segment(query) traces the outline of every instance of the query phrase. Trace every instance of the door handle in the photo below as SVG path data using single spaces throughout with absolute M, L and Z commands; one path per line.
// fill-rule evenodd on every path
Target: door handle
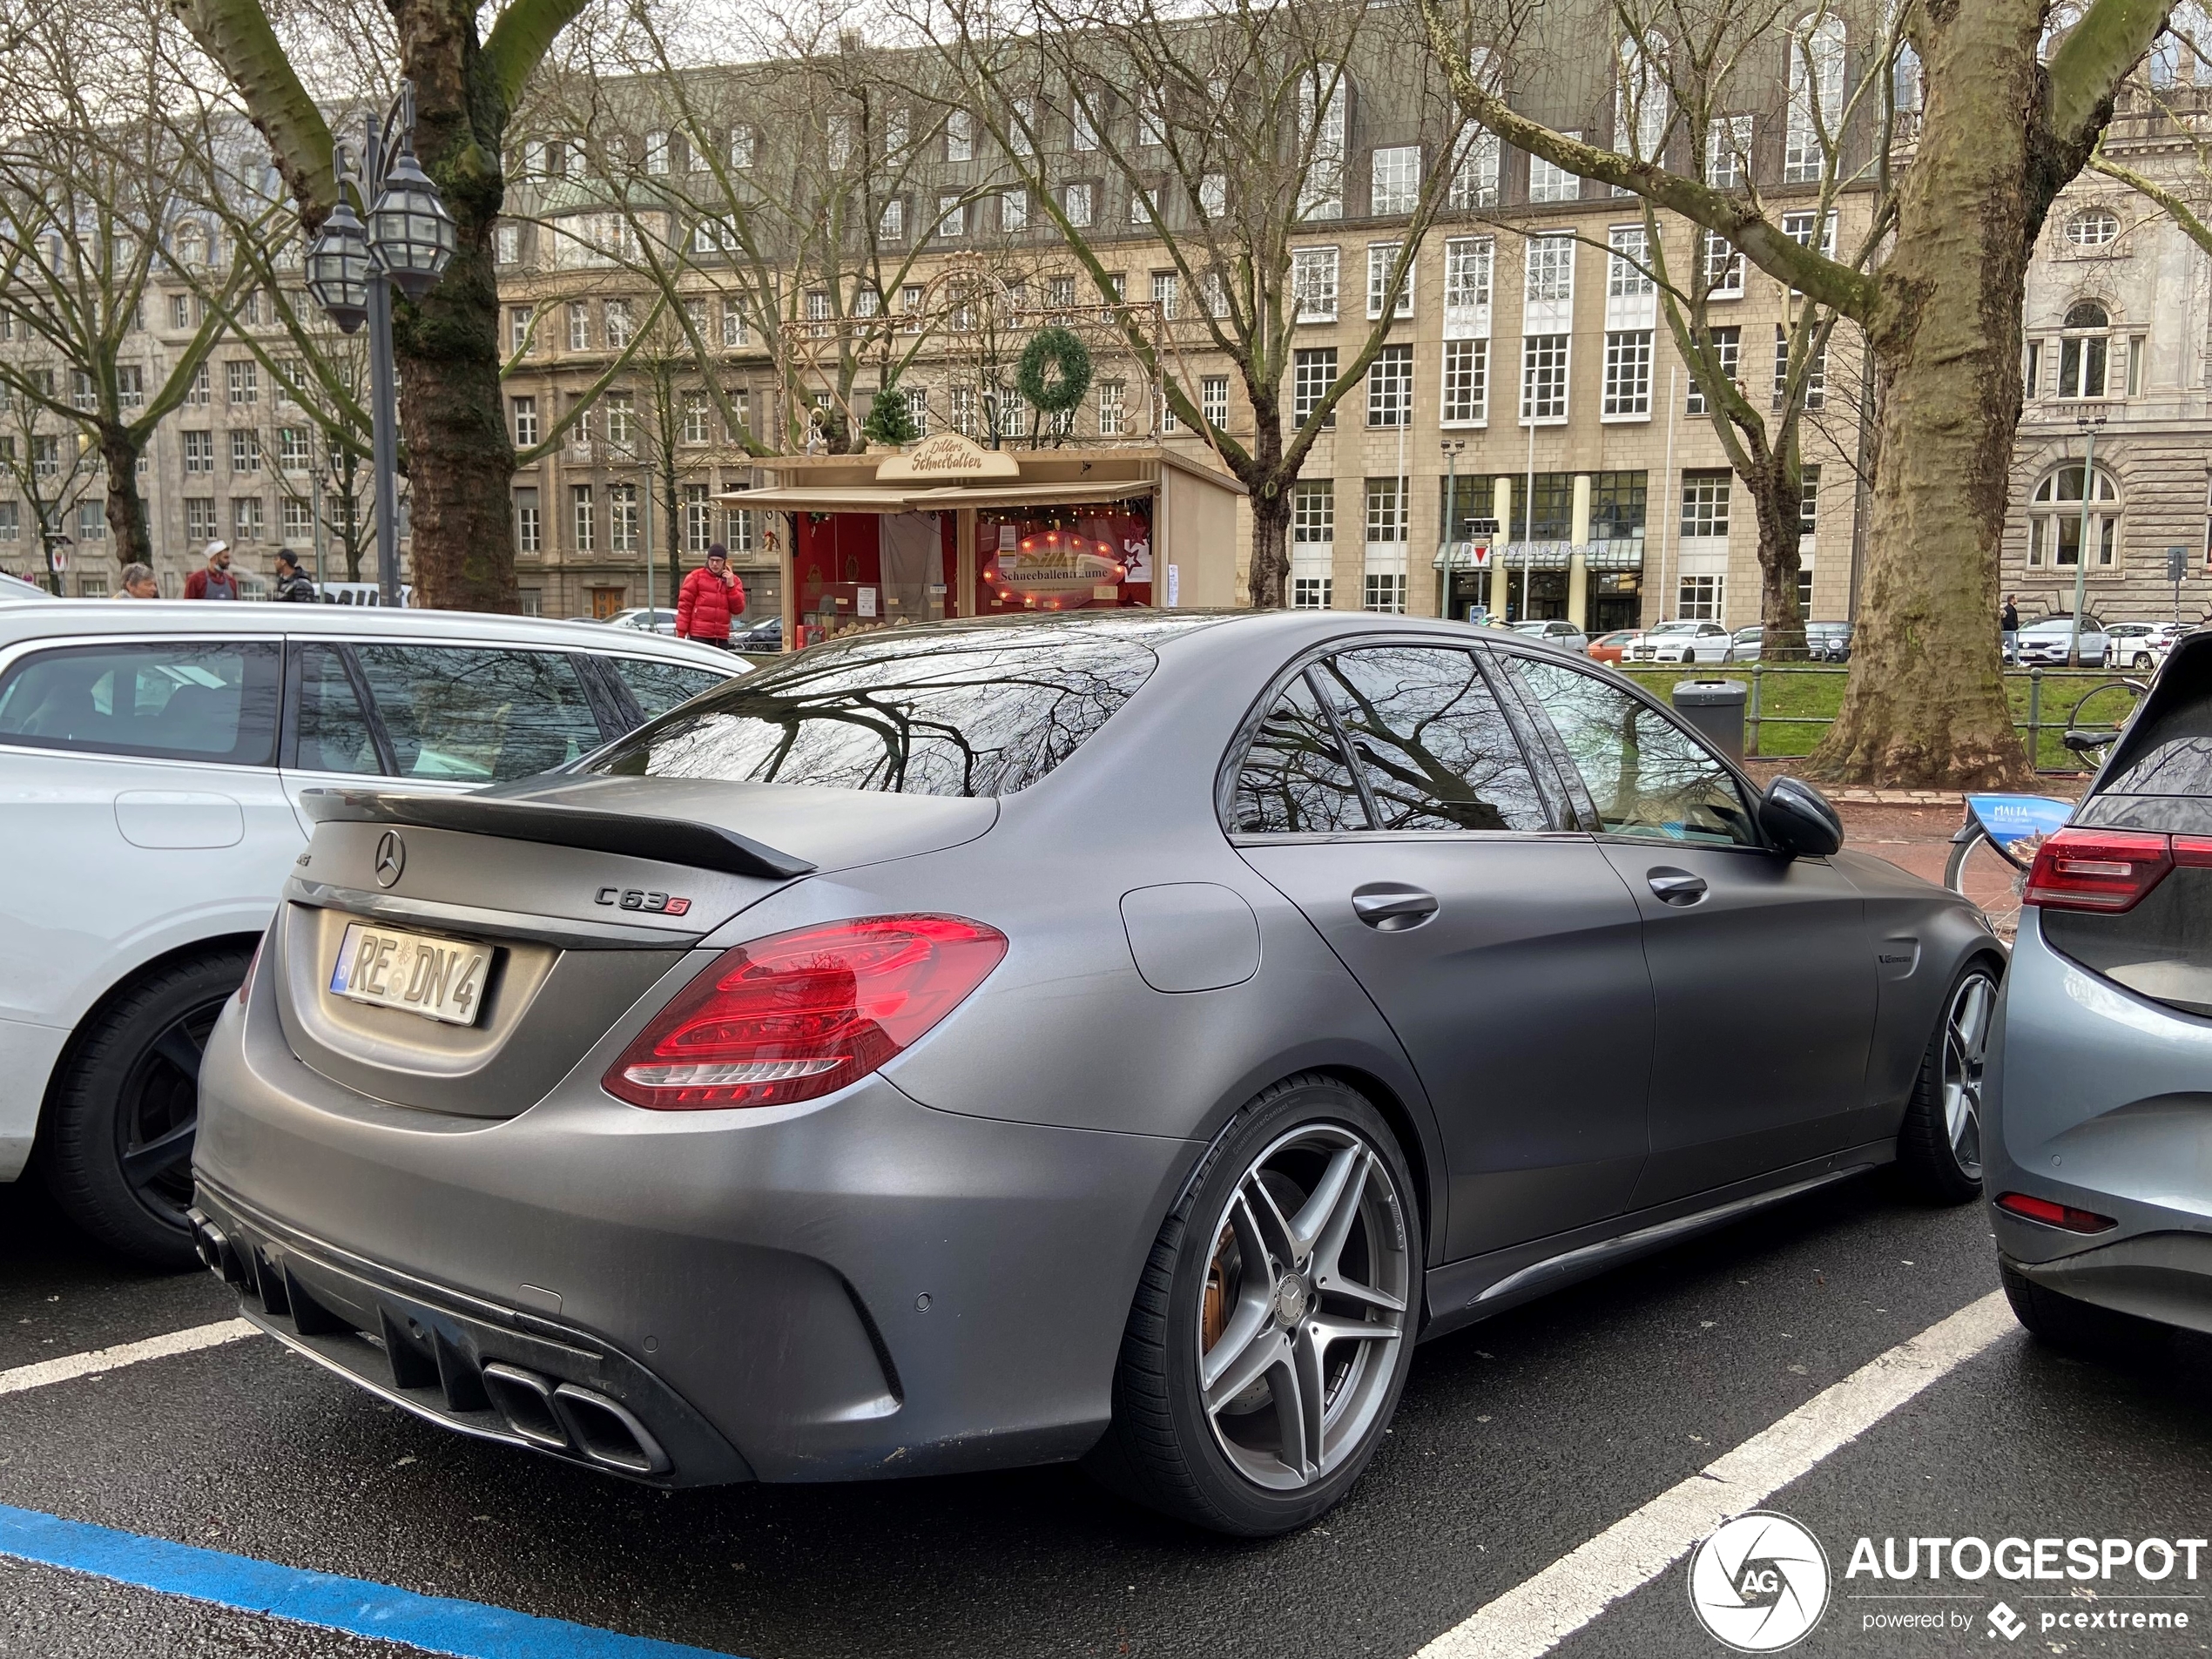
M 1360 921 L 1380 932 L 1405 931 L 1421 925 L 1436 914 L 1440 907 L 1438 898 L 1426 891 L 1394 884 L 1378 884 L 1355 891 L 1352 899 L 1354 914 Z
M 1664 867 L 1649 871 L 1647 879 L 1650 889 L 1662 902 L 1678 907 L 1691 906 L 1702 901 L 1708 892 L 1708 884 L 1703 878 L 1687 872 Z

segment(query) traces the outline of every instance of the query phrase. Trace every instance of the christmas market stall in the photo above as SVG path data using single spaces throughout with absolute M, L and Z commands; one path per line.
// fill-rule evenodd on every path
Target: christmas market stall
M 1224 471 L 1162 446 L 987 448 L 955 432 L 939 432 L 914 444 L 856 454 L 779 456 L 759 463 L 760 483 L 719 498 L 729 507 L 751 510 L 781 563 L 784 638 L 802 645 L 854 630 L 955 617 L 1109 607 L 1206 608 L 1237 604 L 1237 509 L 1244 488 Z

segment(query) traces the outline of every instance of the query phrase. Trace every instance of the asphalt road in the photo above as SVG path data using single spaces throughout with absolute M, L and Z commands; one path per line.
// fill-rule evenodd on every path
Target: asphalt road
M 1979 1209 L 1926 1210 L 1878 1176 L 1856 1179 L 1423 1348 L 1386 1447 L 1350 1501 L 1319 1526 L 1271 1544 L 1237 1544 L 1166 1524 L 1103 1494 L 1072 1468 L 860 1486 L 651 1493 L 445 1433 L 395 1411 L 259 1338 L 0 1397 L 0 1503 L 238 1554 L 762 1659 L 924 1655 L 1372 1655 L 1400 1659 L 1861 1366 L 1994 1288 L 1989 1239 Z M 1972 1627 L 1952 1634 L 1866 1632 L 1867 1582 L 1842 1576 L 1858 1534 L 2202 1536 L 2212 1531 L 2212 1344 L 2184 1343 L 2148 1361 L 2093 1365 L 2054 1355 L 2014 1329 L 1762 1506 L 1799 1518 L 1823 1541 L 1836 1575 L 1834 1602 L 1797 1653 L 2198 1652 L 2212 1645 L 2212 1602 L 2185 1635 L 2072 1639 L 2033 1629 L 2007 1644 L 1980 1624 L 1996 1589 L 1949 1583 Z M 113 1264 L 66 1232 L 35 1187 L 0 1188 L 0 1371 L 226 1318 L 233 1298 L 207 1275 L 153 1278 Z M 386 1656 L 407 1650 L 0 1558 L 0 1656 Z M 1693 1620 L 1679 1563 L 1566 1639 L 1564 1656 L 1723 1654 Z

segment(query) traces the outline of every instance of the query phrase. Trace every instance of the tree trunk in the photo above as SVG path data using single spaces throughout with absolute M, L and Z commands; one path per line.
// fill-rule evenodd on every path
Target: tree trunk
M 1800 595 L 1803 472 L 1776 455 L 1742 477 L 1752 501 L 1758 536 L 1757 554 L 1761 575 L 1761 659 L 1769 662 L 1804 661 L 1807 654 Z
M 516 464 L 499 378 L 498 302 L 491 234 L 504 197 L 500 158 L 505 117 L 482 60 L 472 10 L 445 0 L 399 0 L 394 4 L 405 69 L 416 88 L 416 152 L 455 220 L 457 248 L 440 281 L 420 303 L 395 300 L 394 337 L 400 385 L 401 428 L 408 455 L 413 581 L 419 606 L 512 613 L 519 610 L 510 496 Z
M 153 564 L 153 550 L 144 504 L 135 482 L 139 450 L 120 426 L 104 426 L 99 435 L 99 447 L 107 477 L 105 514 L 118 566 L 137 563 Z
M 1256 434 L 1250 461 L 1237 472 L 1247 489 L 1252 526 L 1248 575 L 1248 592 L 1252 607 L 1263 610 L 1284 608 L 1288 604 L 1289 574 L 1288 537 L 1297 471 L 1284 469 L 1278 415 L 1254 407 Z
M 2036 51 L 2042 11 L 2034 0 L 1979 0 L 1929 18 L 1924 47 L 1929 99 L 1917 154 L 1901 188 L 1894 251 L 1883 273 L 1886 297 L 1870 330 L 1877 368 L 1879 452 L 1849 681 L 1839 718 L 1811 759 L 1814 775 L 1841 781 L 1979 788 L 2021 786 L 2033 775 L 2007 705 L 1999 646 L 2000 556 L 2009 491 L 2011 447 L 2021 402 L 2020 333 L 2025 268 L 2050 201 L 2080 158 L 2052 156 L 2043 138 L 2045 84 Z

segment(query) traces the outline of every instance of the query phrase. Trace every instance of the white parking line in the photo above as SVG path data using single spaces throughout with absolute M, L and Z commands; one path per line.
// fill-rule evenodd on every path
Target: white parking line
M 1426 1645 L 1415 1659 L 1537 1659 L 1622 1598 L 1670 1568 L 1726 1519 L 1748 1510 L 1802 1475 L 2016 1326 L 2002 1292 L 1992 1292 L 1876 1359 L 1469 1616 Z
M 243 1318 L 233 1318 L 138 1341 L 66 1356 L 0 1372 L 0 1397 L 120 1368 L 149 1360 L 187 1353 L 226 1344 L 257 1334 L 256 1327 Z

